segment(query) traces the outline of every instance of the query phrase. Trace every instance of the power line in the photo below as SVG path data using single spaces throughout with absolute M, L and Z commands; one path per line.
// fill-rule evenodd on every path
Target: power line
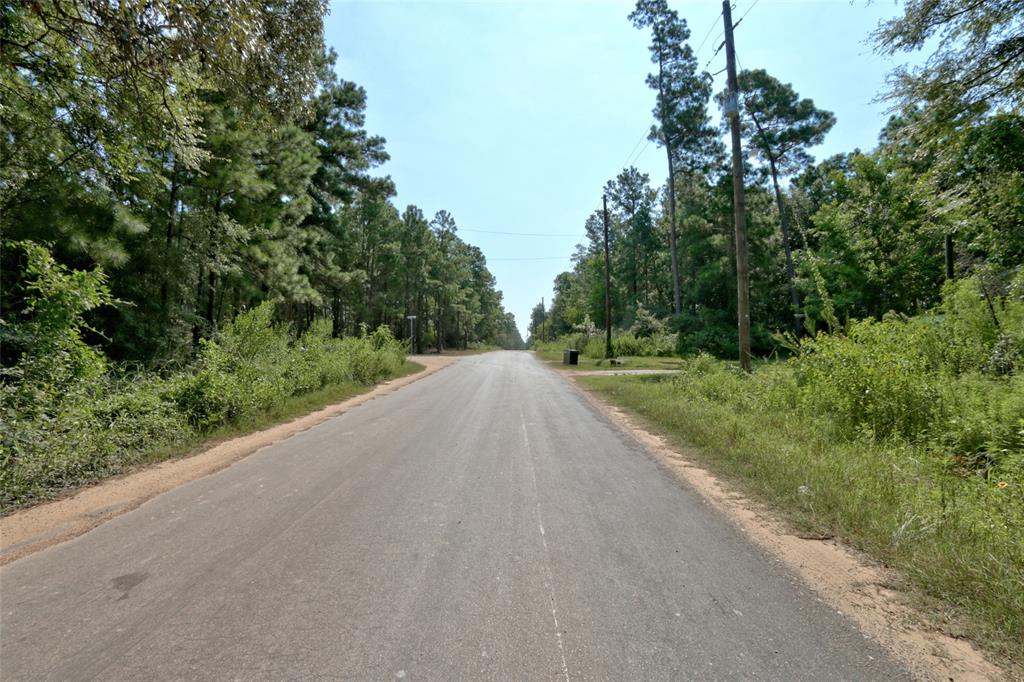
M 622 165 L 623 168 L 627 167 L 633 157 L 634 153 L 646 137 L 648 133 L 646 132 L 639 138 L 629 154 L 626 160 Z
M 622 165 L 622 168 L 626 168 L 637 161 L 642 156 L 650 142 L 649 131 L 646 131 L 643 135 L 637 142 L 627 159 Z M 643 148 L 638 153 L 634 154 L 641 143 L 646 138 L 647 141 Z M 651 125 L 657 125 L 657 120 L 652 118 Z
M 714 18 L 708 30 L 700 44 L 695 51 L 694 54 L 698 54 L 717 25 L 719 17 L 721 16 L 721 11 L 720 14 Z
M 650 144 L 652 140 L 648 138 L 647 142 L 637 155 L 633 160 L 634 164 L 641 157 L 646 150 Z
M 715 51 L 710 58 L 709 58 L 704 66 L 704 70 L 706 71 L 712 61 L 719 53 L 725 45 L 725 41 L 723 40 Z
M 528 261 L 551 260 L 571 260 L 573 256 L 558 256 L 554 257 L 509 257 L 489 258 L 488 261 Z
M 737 21 L 731 26 L 734 30 L 761 0 L 755 0 L 751 5 Z M 707 70 L 713 60 L 725 46 L 725 41 L 723 40 L 716 49 L 705 65 L 703 70 Z M 717 41 L 720 37 L 724 36 L 724 29 L 715 40 Z M 722 69 L 712 75 L 717 75 L 723 72 L 726 69 Z M 735 8 L 735 3 L 732 3 L 733 8 Z M 702 41 L 701 45 L 703 46 L 704 42 Z
M 579 233 L 528 233 L 505 231 L 497 231 L 463 228 L 459 228 L 459 231 L 468 232 L 488 234 L 516 236 L 537 237 L 580 237 Z
M 734 30 L 735 29 L 758 3 L 761 0 L 755 0 L 752 4 L 747 10 L 733 26 Z
M 746 372 L 751 371 L 750 354 L 750 316 L 748 252 L 741 137 L 738 102 L 738 88 L 733 28 L 730 0 L 724 0 L 722 13 L 725 32 L 727 67 L 728 96 L 724 113 L 729 120 L 732 154 L 734 236 L 737 284 L 737 303 L 739 358 L 742 369 Z

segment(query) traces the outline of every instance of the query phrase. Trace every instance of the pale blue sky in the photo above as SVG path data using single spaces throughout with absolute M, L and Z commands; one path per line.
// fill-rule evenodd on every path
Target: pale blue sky
M 567 268 L 587 215 L 601 205 L 601 187 L 630 161 L 659 185 L 666 177 L 664 151 L 644 139 L 655 98 L 643 81 L 650 68 L 647 35 L 626 20 L 633 3 L 612 1 L 476 2 L 413 1 L 357 2 L 334 1 L 326 23 L 326 41 L 339 52 L 338 73 L 368 90 L 367 129 L 385 137 L 392 160 L 382 169 L 396 180 L 399 209 L 412 202 L 431 215 L 441 208 L 453 213 L 463 239 L 481 248 L 525 339 L 529 311 L 543 297 L 550 303 L 554 276 Z M 873 101 L 893 63 L 874 54 L 865 39 L 880 19 L 896 15 L 900 5 L 891 0 L 735 0 L 734 22 L 750 10 L 735 31 L 740 67 L 762 68 L 837 115 L 837 125 L 815 153 L 818 159 L 857 147 L 871 149 L 886 118 L 885 105 Z M 712 59 L 721 31 L 721 3 L 715 0 L 670 0 L 670 5 L 689 21 L 694 48 L 709 36 L 697 55 L 712 73 L 725 67 L 724 50 Z M 579 236 L 508 236 L 475 230 Z M 724 74 L 716 77 L 716 92 L 724 85 Z

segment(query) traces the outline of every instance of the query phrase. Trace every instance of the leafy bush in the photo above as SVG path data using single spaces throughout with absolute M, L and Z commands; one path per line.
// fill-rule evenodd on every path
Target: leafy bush
M 286 328 L 273 324 L 273 307 L 269 302 L 238 316 L 215 340 L 205 340 L 194 366 L 169 378 L 141 372 L 129 373 L 110 367 L 100 352 L 81 341 L 82 313 L 93 307 L 111 302 L 100 273 L 73 273 L 58 267 L 41 247 L 29 250 L 35 281 L 30 289 L 37 296 L 28 309 L 36 314 L 20 326 L 5 325 L 5 338 L 17 340 L 22 351 L 18 364 L 5 371 L 0 396 L 0 509 L 120 471 L 157 451 L 187 443 L 215 429 L 264 412 L 287 400 L 331 385 L 347 383 L 370 385 L 397 372 L 404 362 L 404 349 L 385 326 L 356 338 L 331 339 L 329 323 L 316 322 L 301 339 L 290 341 Z
M 644 345 L 641 339 L 636 338 L 631 334 L 624 334 L 619 336 L 613 337 L 612 342 L 613 354 L 616 356 L 635 356 L 644 355 Z
M 666 330 L 665 324 L 649 311 L 642 304 L 638 304 L 635 314 L 635 319 L 630 329 L 630 333 L 637 338 L 646 338 L 663 335 Z
M 925 349 L 934 342 L 935 329 L 928 320 L 891 318 L 881 322 L 870 320 L 851 323 L 846 336 L 822 334 L 804 341 L 800 346 L 801 354 L 793 363 L 802 389 L 801 399 L 806 410 L 828 415 L 844 437 L 855 437 L 859 431 L 866 430 L 877 438 L 896 436 L 912 439 L 945 416 L 941 395 L 941 376 L 936 375 L 937 367 Z
M 672 325 L 677 332 L 676 353 L 681 356 L 688 356 L 703 352 L 722 358 L 738 356 L 738 345 L 735 319 L 726 310 L 700 309 L 697 313 L 689 312 L 678 315 L 672 320 Z
M 613 338 L 613 351 L 616 356 L 671 356 L 675 354 L 676 341 L 675 336 L 663 332 L 659 334 L 645 337 L 637 337 L 632 334 L 623 334 Z
M 1017 371 L 1016 340 L 1024 336 L 1024 303 L 1009 297 L 987 301 L 976 278 L 947 285 L 943 307 L 936 313 L 910 318 L 892 315 L 879 322 L 870 320 L 850 322 L 845 334 L 823 334 L 801 341 L 798 356 L 791 361 L 800 386 L 803 409 L 828 416 L 840 436 L 851 439 L 863 432 L 877 439 L 896 437 L 913 443 L 941 433 L 943 444 L 961 443 L 968 451 L 956 455 L 977 458 L 985 442 L 999 442 L 1006 437 L 993 435 L 1013 420 L 1012 414 L 978 420 L 1013 395 L 1019 378 L 1011 378 Z M 981 457 L 985 462 L 999 456 L 995 446 L 992 454 Z
M 612 336 L 612 349 L 614 357 L 631 356 L 654 356 L 667 357 L 675 355 L 676 343 L 676 335 L 663 332 L 649 337 L 639 337 L 617 330 Z M 535 350 L 560 353 L 563 349 L 572 348 L 579 350 L 582 356 L 596 360 L 605 359 L 605 338 L 603 334 L 593 334 L 579 333 L 561 337 L 553 341 L 543 342 L 535 340 L 532 345 Z

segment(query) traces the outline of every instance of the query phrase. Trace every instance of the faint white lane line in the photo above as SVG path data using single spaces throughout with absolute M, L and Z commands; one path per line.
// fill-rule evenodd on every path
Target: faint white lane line
M 547 543 L 540 505 L 539 491 L 530 443 L 524 415 L 520 410 L 521 424 L 524 441 L 526 447 L 535 496 L 535 511 L 544 553 L 544 559 L 546 575 L 546 587 L 548 588 L 551 613 L 554 625 L 557 642 L 562 664 L 562 671 L 566 682 L 570 680 L 563 641 L 557 616 L 557 608 L 553 584 L 553 573 L 551 567 L 550 555 Z

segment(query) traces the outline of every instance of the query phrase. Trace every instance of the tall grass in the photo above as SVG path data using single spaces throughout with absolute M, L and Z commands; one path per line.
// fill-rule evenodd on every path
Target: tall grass
M 695 450 L 711 469 L 738 481 L 754 495 L 786 511 L 797 524 L 818 532 L 835 534 L 901 570 L 926 591 L 974 620 L 977 637 L 1024 661 L 1024 352 L 1024 300 L 1010 296 L 989 307 L 972 281 L 948 289 L 944 307 L 938 314 L 851 324 L 845 332 L 804 340 L 789 361 L 763 364 L 748 376 L 730 364 L 704 355 L 684 361 L 682 372 L 672 377 L 587 377 L 583 381 L 613 400 L 638 412 Z
M 187 370 L 167 377 L 145 372 L 125 372 L 108 366 L 100 354 L 92 354 L 98 364 L 91 372 L 63 372 L 51 349 L 43 356 L 26 356 L 17 370 L 20 381 L 9 381 L 0 388 L 0 508 L 7 508 L 52 494 L 52 492 L 114 474 L 159 452 L 188 443 L 224 427 L 251 421 L 255 416 L 274 411 L 294 397 L 313 394 L 327 387 L 369 385 L 399 372 L 404 362 L 404 349 L 385 326 L 357 338 L 332 339 L 329 323 L 316 323 L 300 339 L 292 340 L 285 328 L 273 324 L 271 303 L 244 313 L 221 331 L 216 340 L 205 341 L 196 364 Z

